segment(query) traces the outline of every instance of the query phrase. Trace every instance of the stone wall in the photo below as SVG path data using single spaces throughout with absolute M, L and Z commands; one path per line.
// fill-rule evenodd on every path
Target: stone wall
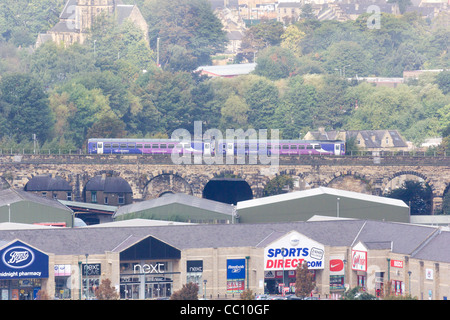
M 254 197 L 261 197 L 265 185 L 278 174 L 286 174 L 297 176 L 302 184 L 310 188 L 322 186 L 379 195 L 383 194 L 390 181 L 396 177 L 403 175 L 417 176 L 430 185 L 433 191 L 435 208 L 439 208 L 442 198 L 450 183 L 450 157 L 353 157 L 297 156 L 280 157 L 278 166 L 258 164 L 224 164 L 184 164 L 174 164 L 170 156 L 166 155 L 53 155 L 0 155 L 0 180 L 5 184 L 17 188 L 23 188 L 30 178 L 39 174 L 47 174 L 58 175 L 65 179 L 73 186 L 75 197 L 80 196 L 87 181 L 96 175 L 104 173 L 120 176 L 128 181 L 133 191 L 134 200 L 150 199 L 169 191 L 186 193 L 201 197 L 205 185 L 215 177 L 226 175 L 240 177 L 250 185 Z

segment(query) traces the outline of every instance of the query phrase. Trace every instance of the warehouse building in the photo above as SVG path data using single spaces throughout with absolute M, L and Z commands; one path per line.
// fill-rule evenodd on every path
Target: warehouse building
M 190 281 L 199 284 L 199 295 L 212 299 L 237 298 L 246 287 L 256 294 L 269 293 L 294 292 L 296 265 L 306 262 L 314 277 L 316 288 L 312 291 L 316 296 L 334 298 L 342 294 L 344 289 L 359 286 L 371 294 L 382 296 L 388 283 L 392 284 L 395 295 L 410 294 L 422 300 L 441 300 L 449 297 L 450 261 L 450 232 L 444 228 L 414 225 L 402 223 L 352 219 L 334 219 L 330 220 L 277 223 L 237 224 L 214 224 L 147 226 L 91 226 L 83 228 L 54 228 L 22 230 L 0 230 L 0 299 L 32 299 L 41 290 L 60 299 L 90 299 L 103 279 L 109 279 L 120 294 L 121 299 L 153 299 L 168 296 Z M 26 259 L 17 264 L 10 257 L 20 251 Z
M 51 199 L 38 195 L 20 190 L 8 188 L 9 189 L 0 190 L 0 222 L 11 222 L 33 224 L 40 224 L 67 227 L 72 227 L 74 222 L 73 211 L 55 199 Z
M 234 209 L 231 205 L 211 200 L 205 199 L 182 193 L 173 194 L 169 193 L 157 198 L 119 207 L 113 216 L 114 220 L 134 219 L 139 218 L 143 219 L 162 220 L 196 223 L 232 223 Z
M 324 187 L 316 188 L 238 202 L 237 205 L 237 211 L 240 223 L 260 223 L 290 221 L 305 221 L 316 215 L 362 219 L 391 221 L 396 222 L 410 222 L 409 213 L 409 208 L 403 201 L 395 199 L 330 188 Z

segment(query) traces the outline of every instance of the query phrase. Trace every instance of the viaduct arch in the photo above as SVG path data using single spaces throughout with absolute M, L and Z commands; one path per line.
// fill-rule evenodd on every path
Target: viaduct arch
M 388 183 L 395 178 L 404 175 L 414 175 L 424 180 L 432 187 L 434 209 L 441 209 L 444 193 L 449 192 L 450 176 L 450 157 L 390 158 L 374 159 L 370 157 L 301 157 L 297 156 L 282 158 L 277 167 L 261 164 L 172 164 L 170 157 L 109 155 L 98 156 L 90 155 L 67 155 L 63 156 L 49 155 L 1 155 L 0 160 L 0 179 L 10 186 L 16 188 L 22 188 L 32 176 L 40 174 L 59 175 L 73 186 L 75 195 L 81 192 L 85 184 L 91 177 L 103 173 L 118 175 L 128 181 L 133 191 L 133 199 L 138 200 L 152 199 L 168 192 L 182 192 L 196 196 L 202 197 L 206 185 L 212 180 L 222 177 L 241 179 L 249 184 L 253 198 L 262 197 L 264 186 L 278 174 L 288 174 L 296 177 L 306 186 L 311 188 L 326 186 L 377 195 L 382 195 Z

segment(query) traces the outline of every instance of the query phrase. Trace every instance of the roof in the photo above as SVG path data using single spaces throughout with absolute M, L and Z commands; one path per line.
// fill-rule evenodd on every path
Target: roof
M 335 220 L 331 221 L 320 221 L 256 224 L 213 224 L 152 226 L 130 227 L 102 227 L 98 225 L 85 228 L 61 228 L 30 230 L 0 230 L 0 241 L 10 241 L 19 239 L 45 252 L 61 255 L 86 253 L 90 254 L 101 253 L 108 251 L 117 251 L 133 238 L 133 243 L 150 236 L 181 250 L 196 248 L 241 247 L 249 247 L 263 248 L 282 235 L 292 231 L 296 231 L 326 246 L 337 247 L 345 246 L 352 247 L 360 241 L 373 250 L 392 248 L 392 252 L 407 255 L 411 254 L 415 258 L 446 262 L 450 262 L 450 249 L 448 245 L 450 238 L 450 232 L 434 227 L 391 222 L 358 220 Z
M 202 72 L 214 77 L 228 77 L 248 74 L 255 70 L 256 66 L 256 63 L 247 63 L 243 64 L 231 64 L 227 65 L 209 66 L 201 66 L 196 69 L 197 72 Z
M 66 180 L 59 176 L 52 177 L 51 175 L 39 175 L 35 176 L 28 181 L 24 187 L 24 191 L 72 191 L 72 187 L 70 185 Z
M 132 193 L 132 189 L 126 180 L 120 177 L 107 177 L 103 175 L 99 175 L 92 178 L 86 183 L 85 190 L 88 191 L 101 191 L 109 193 Z
M 41 204 L 42 205 L 49 206 L 60 209 L 65 210 L 72 212 L 72 210 L 58 201 L 44 197 L 20 190 L 16 190 L 11 188 L 8 189 L 0 190 L 0 207 L 22 201 L 28 201 Z
M 289 221 L 305 221 L 317 215 L 361 219 L 381 220 L 403 222 L 410 222 L 409 207 L 401 200 L 390 198 L 343 190 L 324 187 L 317 187 L 319 188 L 310 189 L 254 199 L 237 202 L 237 212 L 241 223 L 255 223 Z
M 126 5 L 120 4 L 122 5 L 116 5 L 116 8 L 117 20 L 119 24 L 122 24 L 124 20 L 128 18 L 131 14 L 133 10 L 135 7 L 135 5 Z
M 242 201 L 237 203 L 237 210 L 258 206 L 262 206 L 268 204 L 311 197 L 323 194 L 329 194 L 337 197 L 350 198 L 377 203 L 408 208 L 408 207 L 402 200 L 370 195 L 349 191 L 324 187 L 319 187 L 311 189 L 293 192 L 277 195 Z
M 148 219 L 130 219 L 128 220 L 123 220 L 117 221 L 85 226 L 88 227 L 101 227 L 99 228 L 108 227 L 133 227 L 154 226 L 178 225 L 188 225 L 192 223 L 181 222 L 169 221 L 156 220 Z
M 158 198 L 143 201 L 119 207 L 114 215 L 114 218 L 123 215 L 130 213 L 148 210 L 155 208 L 162 207 L 172 204 L 177 204 L 198 209 L 216 212 L 221 214 L 232 215 L 233 209 L 231 205 L 227 204 L 182 193 L 178 193 L 174 194 L 166 194 Z
M 96 203 L 91 203 L 83 202 L 71 201 L 61 200 L 57 200 L 64 205 L 73 209 L 74 210 L 87 210 L 95 212 L 105 212 L 113 214 L 117 209 L 117 206 L 104 205 Z

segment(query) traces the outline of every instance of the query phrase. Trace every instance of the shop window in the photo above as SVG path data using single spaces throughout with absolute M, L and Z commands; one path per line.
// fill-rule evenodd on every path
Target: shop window
M 361 275 L 358 275 L 357 278 L 358 286 L 362 288 L 364 291 L 366 287 L 366 277 Z

